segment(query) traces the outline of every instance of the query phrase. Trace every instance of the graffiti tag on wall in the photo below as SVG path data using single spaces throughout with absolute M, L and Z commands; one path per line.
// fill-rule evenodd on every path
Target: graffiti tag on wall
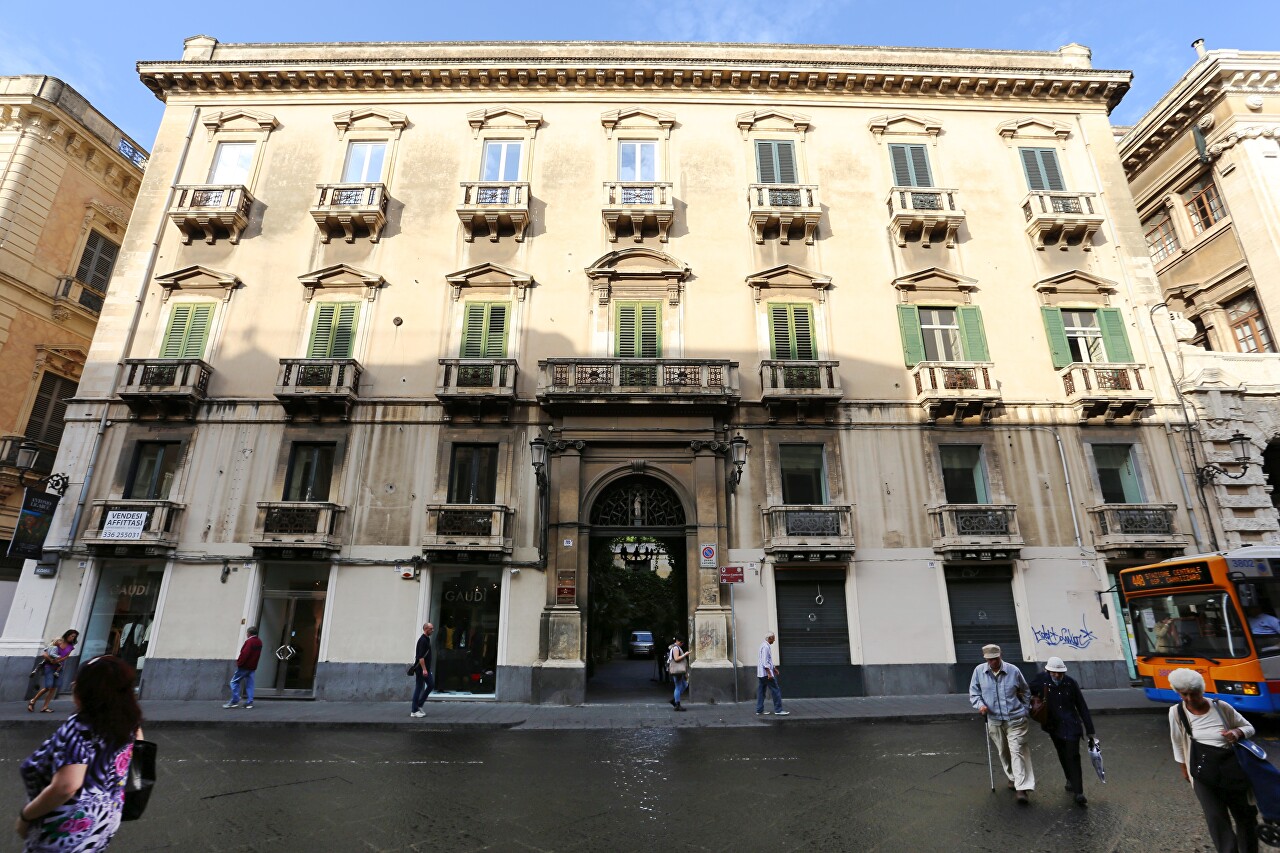
M 1097 638 L 1096 634 L 1087 628 L 1082 613 L 1082 624 L 1079 630 L 1041 626 L 1033 629 L 1036 641 L 1051 646 L 1067 646 L 1074 649 L 1081 649 L 1086 648 Z

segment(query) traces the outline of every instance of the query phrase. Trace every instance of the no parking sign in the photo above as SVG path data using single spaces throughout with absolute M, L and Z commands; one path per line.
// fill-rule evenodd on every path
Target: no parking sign
M 715 544 L 704 544 L 700 546 L 700 567 L 705 568 L 717 568 L 717 549 Z

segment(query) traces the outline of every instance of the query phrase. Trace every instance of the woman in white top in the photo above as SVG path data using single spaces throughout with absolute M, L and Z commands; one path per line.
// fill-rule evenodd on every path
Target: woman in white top
M 1255 728 L 1229 704 L 1205 699 L 1205 681 L 1197 671 L 1178 668 L 1169 675 L 1170 685 L 1182 699 L 1170 709 L 1169 718 L 1173 754 L 1184 779 L 1191 783 L 1202 808 L 1215 849 L 1219 853 L 1257 853 L 1259 846 L 1257 831 L 1257 811 L 1251 801 L 1251 792 L 1234 755 L 1234 743 L 1253 736 Z M 1225 762 L 1214 784 L 1203 778 L 1195 778 L 1197 753 L 1208 754 L 1209 760 L 1204 764 L 1212 764 L 1215 753 Z M 1222 755 L 1220 750 L 1232 750 L 1229 755 Z

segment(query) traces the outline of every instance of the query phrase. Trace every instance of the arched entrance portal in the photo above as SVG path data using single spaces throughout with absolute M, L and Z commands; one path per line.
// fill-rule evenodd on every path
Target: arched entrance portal
M 667 691 L 661 665 L 672 636 L 688 637 L 690 632 L 687 559 L 687 537 L 690 532 L 683 503 L 673 489 L 657 477 L 629 474 L 607 485 L 593 503 L 588 519 L 591 526 L 587 606 L 587 697 L 590 702 L 660 702 Z M 652 651 L 643 647 L 647 640 L 652 643 Z

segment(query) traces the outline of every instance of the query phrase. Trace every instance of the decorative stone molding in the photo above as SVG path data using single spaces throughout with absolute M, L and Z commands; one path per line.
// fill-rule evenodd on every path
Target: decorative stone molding
M 47 369 L 78 382 L 87 359 L 87 348 L 77 345 L 55 344 L 36 344 L 37 356 L 33 366 L 32 379 L 36 380 L 43 371 Z
M 118 191 L 126 201 L 132 202 L 139 190 L 145 162 L 145 154 L 121 135 L 119 141 L 120 147 L 112 148 L 97 135 L 88 132 L 72 117 L 70 121 L 61 110 L 44 101 L 19 104 L 0 104 L 0 129 L 14 133 L 22 132 L 56 147 L 62 154 L 113 191 Z M 121 148 L 126 148 L 141 157 L 140 163 L 129 158 Z
M 1038 281 L 1032 286 L 1040 296 L 1042 305 L 1059 305 L 1065 303 L 1082 303 L 1094 305 L 1110 306 L 1110 296 L 1118 291 L 1117 283 L 1077 269 L 1061 273 Z
M 742 113 L 737 116 L 736 123 L 744 139 L 753 131 L 793 132 L 803 135 L 810 129 L 811 123 L 807 116 L 797 113 L 774 109 L 763 109 Z
M 665 292 L 669 305 L 679 305 L 683 284 L 691 273 L 690 267 L 672 256 L 658 250 L 645 247 L 631 247 L 606 254 L 585 270 L 600 305 L 608 304 L 615 286 L 624 284 L 629 292 L 641 293 L 650 292 Z
M 879 143 L 883 136 L 927 136 L 934 146 L 942 128 L 941 121 L 932 117 L 911 113 L 902 112 L 894 114 L 886 114 L 875 117 L 868 124 L 869 129 Z
M 380 275 L 345 264 L 336 264 L 299 276 L 299 280 L 305 289 L 304 302 L 311 302 L 318 289 L 331 290 L 350 290 L 363 291 L 362 295 L 369 301 L 374 301 L 380 289 L 387 284 L 384 278 Z
M 1247 139 L 1269 138 L 1280 141 L 1280 125 L 1252 125 L 1232 132 L 1207 147 L 1207 154 L 1213 159 L 1220 157 L 1224 152 L 1232 148 L 1241 141 Z
M 199 265 L 194 265 L 158 276 L 154 279 L 162 289 L 162 304 L 168 301 L 174 291 L 222 291 L 220 297 L 223 302 L 228 302 L 234 290 L 243 284 L 234 274 L 215 270 Z
M 904 304 L 935 302 L 940 299 L 961 304 L 971 303 L 971 292 L 976 289 L 977 280 L 939 267 L 933 267 L 905 275 L 893 280 L 892 284 L 899 291 L 899 301 Z
M 200 120 L 206 129 L 208 138 L 212 139 L 217 133 L 227 131 L 250 131 L 261 132 L 264 136 L 280 126 L 278 120 L 269 114 L 241 108 L 208 114 Z
M 754 293 L 754 301 L 761 302 L 763 288 L 776 288 L 811 289 L 816 291 L 819 303 L 826 303 L 827 293 L 832 284 L 831 278 L 820 273 L 790 264 L 784 264 L 763 270 L 746 277 L 745 281 Z
M 472 129 L 474 137 L 478 137 L 481 129 L 504 128 L 513 128 L 525 131 L 532 137 L 536 136 L 536 132 L 543 122 L 542 114 L 535 111 L 506 106 L 495 106 L 474 111 L 468 113 L 468 122 Z
M 624 130 L 640 129 L 663 132 L 663 137 L 669 139 L 671 130 L 675 123 L 675 117 L 671 113 L 646 107 L 638 106 L 607 111 L 601 115 L 601 123 L 608 138 L 612 138 L 615 129 Z
M 333 121 L 337 130 L 339 140 L 343 139 L 348 131 L 354 128 L 361 130 L 370 129 L 393 133 L 395 139 L 399 139 L 402 132 L 408 125 L 407 115 L 399 112 L 377 108 L 362 108 L 338 113 L 333 116 Z
M 534 285 L 534 280 L 530 274 L 492 263 L 483 263 L 445 276 L 452 289 L 452 294 L 455 301 L 460 300 L 463 287 L 515 288 L 518 301 L 524 302 L 528 288 Z
M 1071 131 L 1068 125 L 1060 122 L 1046 120 L 1033 116 L 1025 116 L 999 124 L 997 131 L 1005 139 L 1007 143 L 1015 139 L 1050 139 L 1064 142 L 1071 137 Z

